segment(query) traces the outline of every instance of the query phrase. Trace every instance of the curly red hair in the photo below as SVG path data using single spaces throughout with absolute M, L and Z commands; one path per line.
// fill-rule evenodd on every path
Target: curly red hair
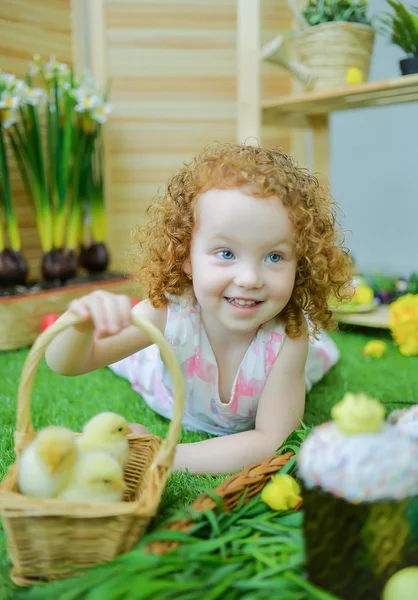
M 287 334 L 291 337 L 300 336 L 306 327 L 305 317 L 310 321 L 314 337 L 320 329 L 333 329 L 335 325 L 328 303 L 330 296 L 342 301 L 348 299 L 352 263 L 348 252 L 343 246 L 342 233 L 336 218 L 336 207 L 316 178 L 307 171 L 298 167 L 290 156 L 279 150 L 269 150 L 247 145 L 218 144 L 206 147 L 202 153 L 183 167 L 169 180 L 166 193 L 156 198 L 147 211 L 149 219 L 145 225 L 133 231 L 133 256 L 139 268 L 133 269 L 141 284 L 145 288 L 152 305 L 159 308 L 167 304 L 167 294 L 179 296 L 191 291 L 192 284 L 183 270 L 183 265 L 189 257 L 194 226 L 196 199 L 208 189 L 248 188 L 256 196 L 262 198 L 277 197 L 289 211 L 289 216 L 295 230 L 295 248 L 297 259 L 295 284 L 291 298 L 281 314 Z

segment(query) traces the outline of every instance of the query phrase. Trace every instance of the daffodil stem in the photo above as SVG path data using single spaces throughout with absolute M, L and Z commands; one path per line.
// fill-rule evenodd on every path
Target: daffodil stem
M 87 141 L 87 134 L 80 129 L 78 143 L 75 152 L 74 164 L 72 182 L 72 198 L 68 224 L 67 239 L 67 246 L 69 250 L 75 250 L 79 239 L 80 226 L 80 222 L 82 218 L 82 200 L 80 196 L 80 188 L 81 174 L 83 166 L 83 160 L 85 160 L 85 156 Z
M 4 201 L 4 210 L 6 221 L 9 240 L 10 245 L 13 250 L 18 251 L 20 250 L 21 244 L 19 232 L 14 212 L 11 192 L 9 175 L 3 129 L 3 128 L 0 122 L 0 170 L 2 178 L 2 191 L 1 195 Z

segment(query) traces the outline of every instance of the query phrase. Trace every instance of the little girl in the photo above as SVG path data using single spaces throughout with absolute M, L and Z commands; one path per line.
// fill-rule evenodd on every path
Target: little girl
M 319 330 L 330 329 L 333 324 L 327 301 L 332 296 L 342 300 L 349 294 L 350 260 L 342 245 L 333 205 L 314 177 L 297 167 L 287 154 L 251 146 L 219 144 L 208 148 L 171 178 L 166 193 L 150 206 L 148 224 L 134 233 L 134 244 L 141 262 L 137 271 L 141 285 L 146 286 L 148 298 L 133 308 L 161 330 L 173 348 L 182 367 L 186 382 L 184 425 L 186 429 L 204 431 L 219 437 L 177 446 L 174 467 L 196 473 L 217 473 L 234 471 L 273 454 L 303 416 L 306 392 L 339 358 L 334 342 Z M 131 307 L 129 297 L 96 291 L 70 303 L 69 312 L 91 319 L 58 335 L 47 349 L 46 358 L 52 370 L 65 375 L 81 374 L 108 365 L 117 374 L 129 380 L 132 386 L 157 413 L 170 419 L 173 406 L 171 381 L 156 345 L 151 345 L 145 334 L 130 323 Z M 136 433 L 148 432 L 142 425 L 131 425 Z

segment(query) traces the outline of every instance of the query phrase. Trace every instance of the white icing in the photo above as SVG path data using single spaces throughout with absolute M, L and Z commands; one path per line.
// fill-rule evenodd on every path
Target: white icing
M 390 499 L 398 500 L 418 494 L 418 440 L 402 433 L 396 425 L 383 424 L 380 432 L 351 435 L 344 435 L 332 421 L 331 421 L 314 429 L 304 442 L 298 455 L 298 474 L 308 489 L 319 487 L 325 491 L 354 503 Z

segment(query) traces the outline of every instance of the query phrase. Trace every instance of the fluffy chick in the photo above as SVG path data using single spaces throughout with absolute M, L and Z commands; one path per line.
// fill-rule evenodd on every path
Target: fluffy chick
M 68 487 L 62 491 L 59 497 L 66 500 L 81 502 L 118 502 L 122 500 L 125 487 L 122 468 L 116 460 L 106 452 L 100 450 L 80 453 L 73 473 L 73 477 Z
M 52 426 L 40 431 L 30 445 L 23 451 L 18 468 L 18 484 L 21 494 L 41 498 L 52 498 L 57 496 L 63 488 L 67 486 L 72 476 L 77 457 L 77 449 L 73 433 L 68 428 Z
M 126 420 L 121 416 L 112 412 L 102 412 L 91 419 L 84 425 L 82 434 L 77 440 L 79 449 L 83 451 L 100 450 L 106 451 L 114 457 L 123 469 L 129 457 L 129 444 L 126 438 L 126 434 L 130 432 L 129 426 Z

